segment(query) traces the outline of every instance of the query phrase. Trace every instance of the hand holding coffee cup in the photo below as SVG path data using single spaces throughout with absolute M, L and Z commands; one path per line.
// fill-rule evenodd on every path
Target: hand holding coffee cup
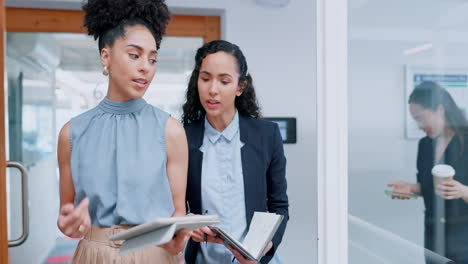
M 435 186 L 436 184 L 440 184 L 444 181 L 454 180 L 453 179 L 454 174 L 455 176 L 455 171 L 452 166 L 445 164 L 438 164 L 433 167 L 432 172 L 434 182 Z
M 445 164 L 441 164 L 434 166 L 432 170 L 433 180 L 435 191 L 435 193 L 445 199 L 448 199 L 449 193 L 451 193 L 454 191 L 450 187 L 454 185 L 453 182 L 454 182 L 453 178 L 455 174 L 455 171 L 452 166 Z

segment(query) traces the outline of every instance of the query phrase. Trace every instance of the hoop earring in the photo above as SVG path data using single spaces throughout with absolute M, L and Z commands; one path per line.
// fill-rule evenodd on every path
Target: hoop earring
M 105 76 L 108 76 L 109 75 L 109 71 L 107 67 L 108 66 L 104 66 L 102 74 Z

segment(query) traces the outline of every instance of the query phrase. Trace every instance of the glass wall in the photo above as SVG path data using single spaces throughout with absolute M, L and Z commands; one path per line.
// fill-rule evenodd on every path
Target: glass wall
M 467 120 L 468 95 L 468 5 L 466 1 L 404 0 L 386 1 L 349 0 L 349 208 L 349 263 L 452 263 L 468 263 L 468 124 Z

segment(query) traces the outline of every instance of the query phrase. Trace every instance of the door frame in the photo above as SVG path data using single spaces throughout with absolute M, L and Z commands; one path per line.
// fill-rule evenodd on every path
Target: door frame
M 24 8 L 5 8 L 4 0 L 0 0 L 0 149 L 0 181 L 0 263 L 8 263 L 8 234 L 7 212 L 6 181 L 5 112 L 5 89 L 4 85 L 5 61 L 5 32 L 37 32 L 60 33 L 86 33 L 83 23 L 84 12 L 80 11 Z M 172 15 L 166 31 L 166 36 L 191 37 L 197 37 L 202 36 L 204 43 L 221 38 L 220 16 L 202 16 L 180 15 Z
M 349 0 L 317 0 L 316 18 L 317 24 L 317 33 L 316 37 L 317 49 L 316 53 L 317 61 L 317 159 L 317 163 L 318 225 L 319 238 L 318 249 L 318 263 L 329 264 L 348 264 L 348 258 L 348 60 L 348 39 L 347 35 L 348 29 L 347 19 L 348 13 L 347 5 Z
M 8 263 L 8 243 L 7 212 L 6 189 L 6 161 L 5 128 L 5 89 L 4 84 L 5 70 L 4 66 L 5 58 L 4 56 L 5 52 L 5 26 L 6 22 L 5 17 L 5 11 L 4 0 L 0 0 L 0 147 L 4 149 L 0 149 L 0 263 Z
M 77 10 L 64 10 L 42 9 L 18 8 L 6 8 L 6 32 L 38 32 L 61 33 L 85 33 L 87 32 L 83 25 L 84 12 Z M 203 36 L 204 43 L 221 38 L 220 27 L 220 16 L 202 16 L 180 15 L 172 15 L 166 31 L 166 36 L 192 37 Z

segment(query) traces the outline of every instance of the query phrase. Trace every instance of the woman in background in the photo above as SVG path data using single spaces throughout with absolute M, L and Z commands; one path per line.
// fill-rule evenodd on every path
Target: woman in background
M 419 128 L 425 132 L 426 136 L 419 141 L 417 160 L 417 183 L 411 183 L 400 181 L 388 185 L 394 187 L 395 192 L 406 194 L 415 194 L 423 196 L 425 207 L 425 247 L 454 261 L 458 264 L 468 264 L 468 123 L 464 115 L 447 91 L 434 82 L 426 81 L 415 87 L 409 98 L 409 103 L 411 115 L 418 124 Z M 444 181 L 442 185 L 435 186 L 437 191 L 441 195 L 436 195 L 431 170 L 436 164 L 447 164 L 453 167 L 456 173 L 452 181 Z M 440 241 L 444 241 L 442 250 L 436 246 Z M 441 238 L 435 230 L 445 230 Z M 396 198 L 405 199 L 402 197 L 396 196 Z

